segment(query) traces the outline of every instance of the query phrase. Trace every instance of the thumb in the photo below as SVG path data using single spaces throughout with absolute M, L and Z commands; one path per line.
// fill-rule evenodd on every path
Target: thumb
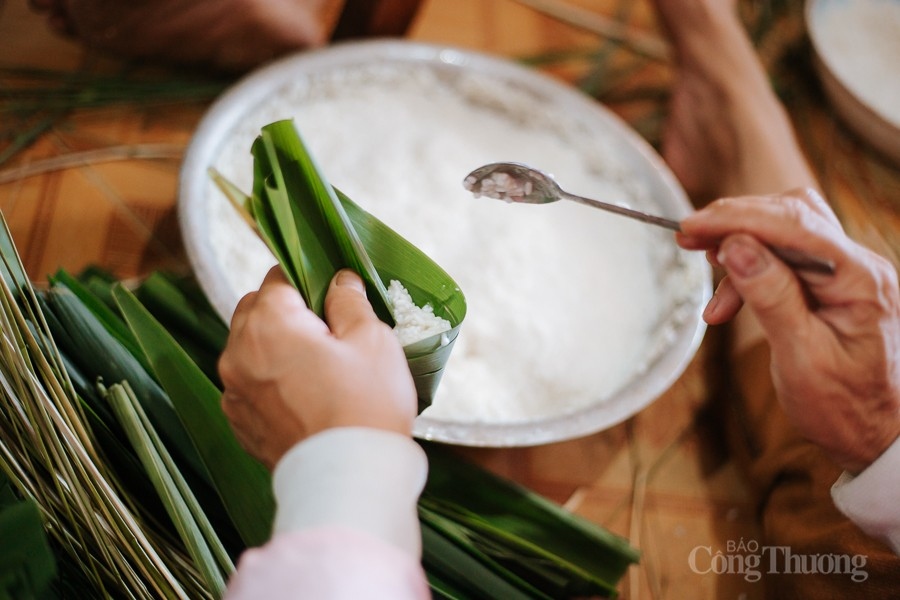
M 809 308 L 801 285 L 797 277 L 789 267 L 779 260 L 761 243 L 753 237 L 745 234 L 736 234 L 725 239 L 720 246 L 717 258 L 727 272 L 732 285 L 757 318 L 771 344 L 775 346 L 782 340 L 794 339 L 808 324 Z
M 354 271 L 347 269 L 342 269 L 333 278 L 326 296 L 324 307 L 325 319 L 332 333 L 338 338 L 342 338 L 358 327 L 379 321 L 366 296 L 365 286 L 361 278 Z

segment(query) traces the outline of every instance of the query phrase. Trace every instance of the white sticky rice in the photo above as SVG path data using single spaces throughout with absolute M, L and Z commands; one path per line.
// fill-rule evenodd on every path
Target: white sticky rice
M 416 305 L 407 289 L 398 280 L 391 280 L 387 290 L 389 299 L 393 307 L 393 314 L 395 321 L 394 331 L 403 347 L 418 341 L 449 331 L 452 325 L 448 320 L 434 314 L 434 308 L 429 304 L 420 307 Z

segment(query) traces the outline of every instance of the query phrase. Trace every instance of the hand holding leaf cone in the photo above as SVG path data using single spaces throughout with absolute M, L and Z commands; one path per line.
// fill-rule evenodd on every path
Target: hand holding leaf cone
M 331 279 L 339 269 L 349 267 L 358 272 L 366 283 L 368 297 L 379 317 L 390 325 L 394 324 L 393 309 L 386 290 L 386 282 L 397 279 L 405 286 L 418 306 L 431 305 L 435 314 L 448 320 L 452 329 L 408 345 L 404 349 L 416 386 L 420 412 L 431 404 L 466 312 L 466 302 L 463 294 L 451 277 L 421 251 L 329 184 L 304 145 L 292 121 L 280 121 L 264 127 L 252 150 L 254 157 L 254 195 L 247 197 L 215 171 L 212 176 L 226 196 L 251 221 L 309 307 L 322 318 L 325 292 Z

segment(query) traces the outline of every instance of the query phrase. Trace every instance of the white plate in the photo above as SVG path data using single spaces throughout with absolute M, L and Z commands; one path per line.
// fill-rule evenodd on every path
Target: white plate
M 855 4 L 872 4 L 871 0 L 808 0 L 805 12 L 806 23 L 814 52 L 814 65 L 824 89 L 837 113 L 857 135 L 896 164 L 900 166 L 900 125 L 897 118 L 900 96 L 895 96 L 889 100 L 894 107 L 893 118 L 887 116 L 885 100 L 871 94 L 884 94 L 886 89 L 898 90 L 897 82 L 900 77 L 900 56 L 897 40 L 900 30 L 894 30 L 889 19 L 884 19 L 873 29 L 863 19 L 844 18 L 833 11 L 849 9 Z M 824 24 L 833 18 L 839 19 L 843 28 L 835 40 Z M 845 55 L 836 55 L 836 52 L 851 53 L 870 64 L 864 66 L 856 64 Z M 884 6 L 900 10 L 900 0 L 881 0 Z M 873 80 L 868 84 L 860 76 Z
M 560 118 L 576 127 L 580 140 L 602 140 L 613 147 L 621 162 L 647 192 L 647 205 L 640 208 L 677 219 L 693 210 L 682 189 L 653 149 L 611 112 L 578 91 L 537 72 L 507 60 L 453 48 L 402 41 L 371 41 L 340 45 L 287 57 L 244 78 L 229 90 L 208 110 L 189 146 L 182 169 L 179 202 L 179 216 L 186 248 L 198 279 L 216 309 L 227 321 L 242 292 L 229 282 L 228 267 L 222 265 L 210 238 L 210 185 L 207 172 L 227 146 L 233 132 L 245 126 L 276 93 L 288 86 L 312 86 L 334 74 L 361 68 L 398 65 L 405 69 L 422 70 L 449 80 L 461 74 L 479 74 L 509 88 L 510 97 L 537 108 L 551 119 Z M 573 412 L 521 423 L 472 423 L 419 416 L 413 433 L 421 438 L 473 446 L 514 446 L 539 444 L 581 436 L 612 426 L 644 408 L 670 387 L 691 360 L 706 330 L 699 313 L 712 294 L 710 270 L 701 253 L 690 254 L 676 249 L 668 239 L 658 252 L 667 262 L 659 264 L 660 291 L 667 304 L 655 327 L 665 334 L 653 355 L 646 357 L 647 366 L 607 398 Z M 681 279 L 678 294 L 666 295 L 674 279 Z

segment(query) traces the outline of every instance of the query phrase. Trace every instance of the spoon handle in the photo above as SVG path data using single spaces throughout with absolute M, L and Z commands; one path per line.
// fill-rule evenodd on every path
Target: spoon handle
M 676 232 L 680 232 L 680 223 L 674 220 L 649 214 L 636 210 L 576 195 L 561 190 L 561 197 L 596 208 L 632 218 L 647 223 L 669 229 Z M 805 253 L 794 249 L 769 246 L 770 251 L 794 270 L 833 275 L 835 271 L 835 267 L 832 261 Z
M 835 266 L 833 261 L 808 254 L 804 252 L 790 248 L 776 247 L 769 246 L 769 249 L 781 260 L 795 270 L 828 275 L 833 275 L 835 271 Z
M 625 216 L 647 223 L 652 224 L 669 229 L 676 232 L 680 231 L 680 225 L 678 221 L 673 220 L 645 213 L 644 212 L 597 200 L 579 196 L 562 191 L 560 195 L 566 199 Z

